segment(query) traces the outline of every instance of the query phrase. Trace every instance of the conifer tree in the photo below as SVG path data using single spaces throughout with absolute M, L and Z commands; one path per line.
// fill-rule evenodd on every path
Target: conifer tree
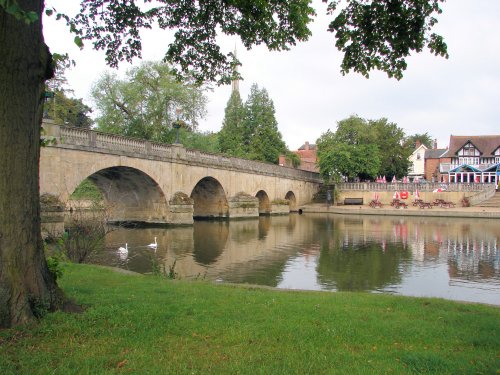
M 219 147 L 220 151 L 232 156 L 243 157 L 245 152 L 243 146 L 243 125 L 245 113 L 245 109 L 238 90 L 233 90 L 231 96 L 225 109 L 225 116 L 223 121 L 223 125 L 219 133 Z
M 243 143 L 245 152 L 248 157 L 255 160 L 265 161 L 273 163 L 277 163 L 280 154 L 284 154 L 287 150 L 286 146 L 278 129 L 278 124 L 275 115 L 275 110 L 273 101 L 269 98 L 268 91 L 264 88 L 260 89 L 256 84 L 252 85 L 250 94 L 245 104 L 245 118 L 243 130 Z

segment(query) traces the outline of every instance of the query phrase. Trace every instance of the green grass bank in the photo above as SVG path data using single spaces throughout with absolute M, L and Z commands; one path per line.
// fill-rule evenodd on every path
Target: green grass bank
M 99 267 L 69 264 L 60 283 L 66 294 L 75 301 L 86 306 L 86 312 L 79 314 L 56 313 L 47 315 L 37 324 L 21 328 L 0 331 L 0 374 L 109 374 L 120 373 L 143 374 L 498 374 L 500 370 L 500 311 L 498 307 L 454 302 L 437 299 L 416 298 L 360 293 L 301 292 L 214 284 L 202 281 L 167 280 L 156 276 L 130 275 Z

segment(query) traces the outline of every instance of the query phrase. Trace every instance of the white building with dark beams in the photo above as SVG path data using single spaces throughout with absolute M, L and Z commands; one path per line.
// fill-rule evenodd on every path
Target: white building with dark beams
M 500 178 L 500 135 L 480 136 L 457 136 L 451 135 L 448 151 L 443 154 L 441 158 L 449 158 L 450 163 L 441 163 L 440 170 L 441 173 L 448 173 L 448 182 L 453 183 L 494 183 L 498 185 Z

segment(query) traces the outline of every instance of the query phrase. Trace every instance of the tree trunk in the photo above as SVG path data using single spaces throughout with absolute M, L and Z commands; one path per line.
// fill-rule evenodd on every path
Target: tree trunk
M 0 317 L 0 327 L 7 327 L 25 323 L 44 312 L 56 309 L 62 301 L 62 294 L 46 264 L 40 230 L 39 177 L 40 132 L 44 86 L 44 82 L 52 73 L 50 54 L 43 40 L 41 20 L 44 4 L 43 0 L 17 0 L 22 10 L 34 12 L 39 15 L 38 21 L 28 24 L 7 13 L 0 5 L 0 44 L 1 48 L 0 67 Z

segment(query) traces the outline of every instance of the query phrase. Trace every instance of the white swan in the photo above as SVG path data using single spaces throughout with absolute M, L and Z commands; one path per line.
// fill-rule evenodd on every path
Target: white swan
M 149 244 L 148 247 L 153 248 L 151 249 L 156 249 L 158 245 L 157 242 L 157 237 L 154 237 L 154 243 Z
M 128 245 L 126 242 L 125 247 L 119 247 L 118 250 L 118 254 L 120 259 L 122 260 L 126 260 L 128 256 Z

